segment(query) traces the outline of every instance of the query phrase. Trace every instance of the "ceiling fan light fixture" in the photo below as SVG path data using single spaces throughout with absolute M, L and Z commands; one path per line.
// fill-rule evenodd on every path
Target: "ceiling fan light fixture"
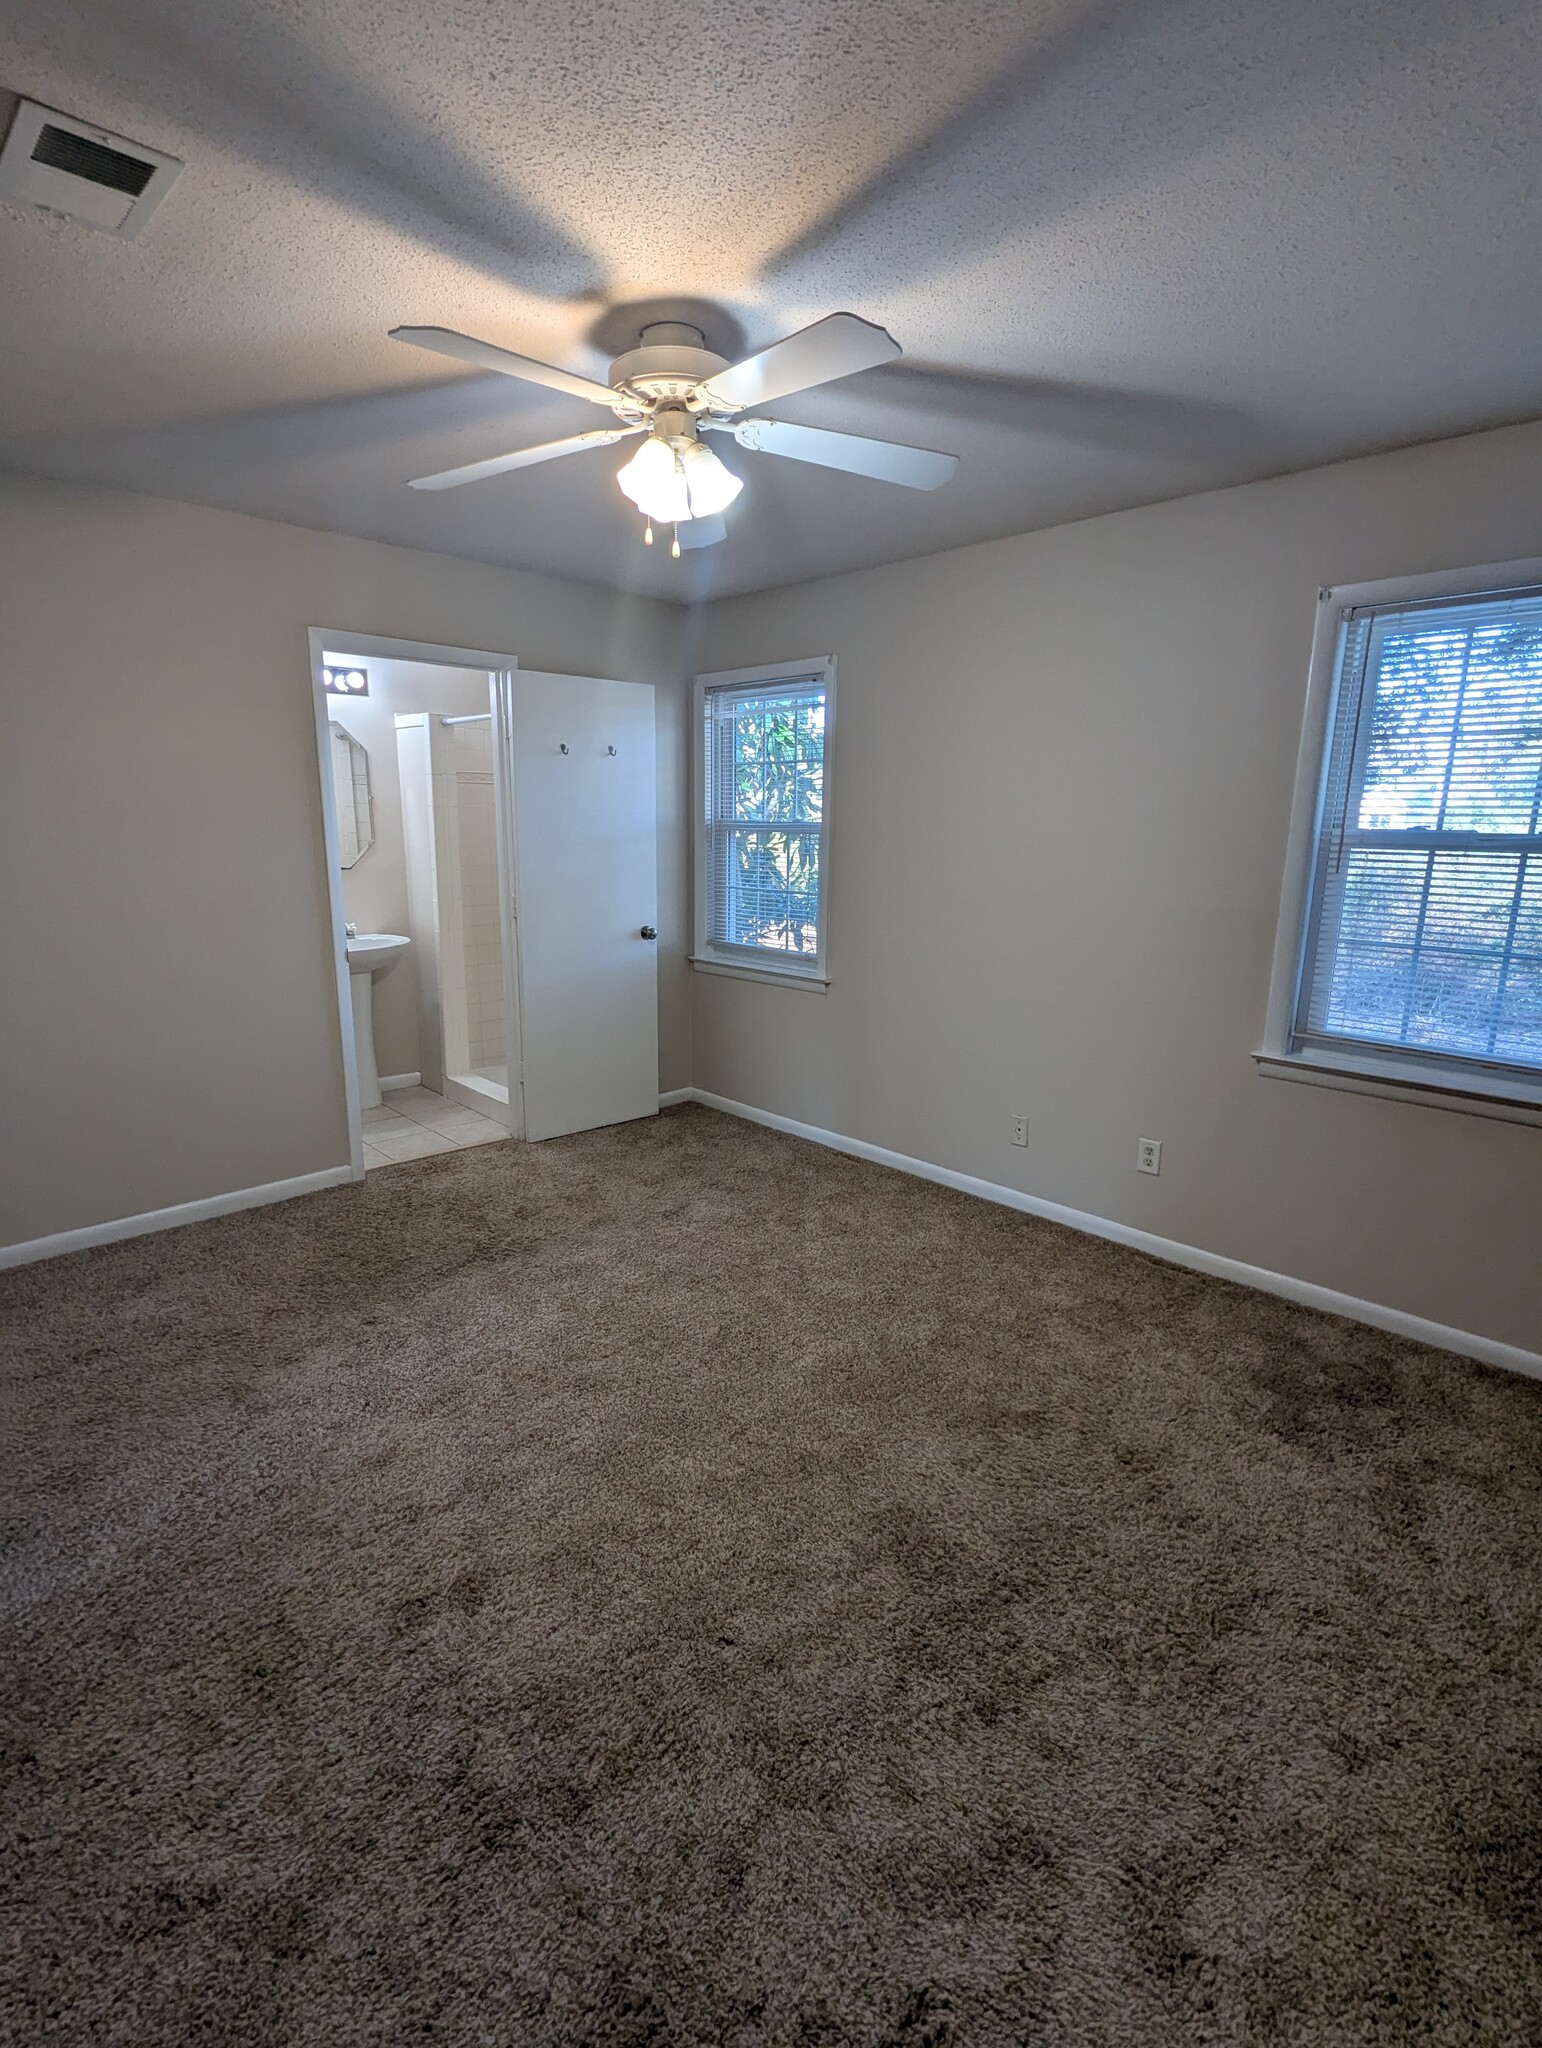
M 669 433 L 654 430 L 616 476 L 619 487 L 653 523 L 670 525 L 720 514 L 735 500 L 742 488 L 742 480 L 733 474 L 711 449 L 702 444 L 689 431 Z
M 958 468 L 957 458 L 942 452 L 778 421 L 748 410 L 891 361 L 902 352 L 887 331 L 849 312 L 836 312 L 732 365 L 704 347 L 702 331 L 685 322 L 652 322 L 641 330 L 640 346 L 611 361 L 609 385 L 451 330 L 420 325 L 392 328 L 393 339 L 478 369 L 490 370 L 584 399 L 607 411 L 611 424 L 410 480 L 412 488 L 437 491 L 481 481 L 634 436 L 643 437 L 635 455 L 617 472 L 618 485 L 645 518 L 644 542 L 652 545 L 655 525 L 675 528 L 672 554 L 714 546 L 728 536 L 722 514 L 739 496 L 743 483 L 699 436 L 704 428 L 728 433 L 746 450 L 927 492 L 946 482 Z

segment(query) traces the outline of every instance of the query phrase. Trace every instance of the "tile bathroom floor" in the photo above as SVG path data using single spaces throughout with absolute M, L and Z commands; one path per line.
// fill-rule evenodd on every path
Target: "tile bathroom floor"
M 504 1126 L 422 1086 L 388 1091 L 379 1107 L 363 1111 L 364 1162 L 366 1170 L 442 1152 L 506 1140 L 509 1134 Z

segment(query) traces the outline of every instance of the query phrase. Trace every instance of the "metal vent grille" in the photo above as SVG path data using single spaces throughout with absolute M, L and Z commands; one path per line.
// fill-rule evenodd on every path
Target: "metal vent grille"
M 128 239 L 137 238 L 181 171 L 181 161 L 154 148 L 61 111 L 21 99 L 0 148 L 0 204 L 28 208 L 46 216 Z
M 137 199 L 155 173 L 156 165 L 47 122 L 43 127 L 30 153 L 32 161 Z

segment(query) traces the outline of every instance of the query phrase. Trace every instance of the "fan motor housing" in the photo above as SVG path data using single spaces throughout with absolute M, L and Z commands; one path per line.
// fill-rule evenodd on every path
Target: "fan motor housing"
M 613 360 L 608 377 L 612 387 L 651 407 L 670 400 L 687 406 L 692 411 L 706 409 L 711 401 L 701 400 L 691 403 L 692 394 L 704 380 L 728 367 L 726 359 L 704 348 L 699 330 L 678 323 L 659 323 L 642 330 L 642 345 Z

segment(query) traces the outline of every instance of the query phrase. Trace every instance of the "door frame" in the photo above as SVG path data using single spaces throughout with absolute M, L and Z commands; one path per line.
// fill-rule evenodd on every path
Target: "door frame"
M 493 719 L 495 764 L 502 752 L 498 729 L 508 723 L 502 714 L 518 659 L 505 652 L 412 641 L 345 629 L 307 627 L 317 766 L 321 800 L 325 877 L 332 932 L 338 1054 L 342 1069 L 352 1177 L 356 1182 L 364 1177 L 362 1110 L 359 1097 L 349 969 L 346 954 L 346 917 L 335 794 L 330 769 L 328 700 L 322 675 L 324 652 L 338 652 L 364 659 L 399 660 L 484 671 L 489 681 L 489 711 Z M 506 1005 L 514 992 L 508 958 L 514 940 L 507 932 L 503 949 Z M 506 804 L 500 817 L 500 835 L 506 843 L 512 840 L 512 811 Z M 506 916 L 513 897 L 505 898 L 504 855 L 500 863 L 500 897 Z M 522 1096 L 515 1130 L 510 1135 L 523 1135 Z M 515 1070 L 510 1062 L 510 1105 L 514 1105 Z M 506 1027 L 516 1022 L 516 1013 L 506 1010 Z M 495 766 L 495 794 L 500 774 Z
M 511 1138 L 523 1140 L 527 1135 L 523 1066 L 524 1025 L 520 957 L 521 936 L 518 856 L 513 749 L 513 695 L 518 665 L 511 660 L 491 674 L 495 838 L 501 918 L 504 938 L 501 953 L 505 1024 L 505 1047 Z

